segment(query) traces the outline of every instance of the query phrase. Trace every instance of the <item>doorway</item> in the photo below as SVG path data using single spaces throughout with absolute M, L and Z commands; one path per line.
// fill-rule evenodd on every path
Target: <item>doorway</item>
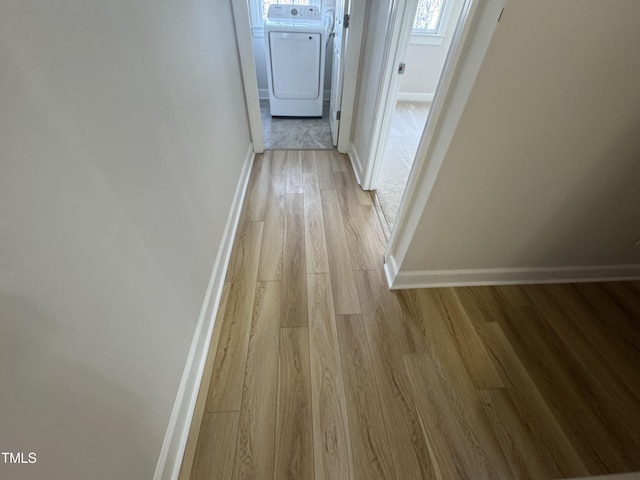
M 252 32 L 253 51 L 256 67 L 265 149 L 333 149 L 329 128 L 329 117 L 328 98 L 330 89 L 331 49 L 334 13 L 332 8 L 322 6 L 322 0 L 288 0 L 288 5 L 276 0 L 249 0 L 250 9 L 259 10 L 254 16 Z
M 232 0 L 236 33 L 253 147 L 255 153 L 261 153 L 265 148 L 291 148 L 302 149 L 337 148 L 338 152 L 345 154 L 348 150 L 355 99 L 358 62 L 348 60 L 359 58 L 359 54 L 364 26 L 366 0 L 321 0 L 324 15 L 327 11 L 345 12 L 335 24 L 336 35 L 328 38 L 325 78 L 326 91 L 322 93 L 326 100 L 334 101 L 334 95 L 328 95 L 332 85 L 332 77 L 336 78 L 336 62 L 331 60 L 335 53 L 332 47 L 338 35 L 338 28 L 342 27 L 343 21 L 353 14 L 354 20 L 344 27 L 340 49 L 339 74 L 341 89 L 339 108 L 331 109 L 329 101 L 325 102 L 322 118 L 306 119 L 284 118 L 272 118 L 267 110 L 268 102 L 268 86 L 259 87 L 260 77 L 266 79 L 266 64 L 264 35 L 261 20 L 254 18 L 257 14 L 250 9 L 252 3 L 244 0 Z M 308 3 L 308 0 L 295 0 L 290 3 Z M 266 3 L 253 0 L 257 6 Z M 332 114 L 338 115 L 338 120 L 331 118 Z M 302 135 L 297 128 L 299 124 L 302 129 Z M 289 143 L 282 143 L 283 139 Z M 335 132 L 330 131 L 335 127 Z
M 410 33 L 403 36 L 397 50 L 402 61 L 397 81 L 391 83 L 390 107 L 384 115 L 391 117 L 382 121 L 378 152 L 374 159 L 374 173 L 371 186 L 376 192 L 377 202 L 381 215 L 391 231 L 394 225 L 423 132 L 429 117 L 430 108 L 451 46 L 451 41 L 464 4 L 464 0 L 418 0 L 417 5 L 409 0 L 405 13 L 405 25 L 408 20 L 411 24 Z

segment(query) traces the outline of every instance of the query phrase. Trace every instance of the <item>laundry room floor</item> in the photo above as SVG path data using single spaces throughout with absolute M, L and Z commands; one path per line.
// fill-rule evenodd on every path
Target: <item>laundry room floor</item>
M 304 150 L 333 149 L 329 124 L 329 102 L 323 102 L 323 118 L 296 118 L 278 117 L 272 118 L 269 112 L 269 100 L 260 100 L 261 116 L 263 125 L 265 149 L 293 149 Z

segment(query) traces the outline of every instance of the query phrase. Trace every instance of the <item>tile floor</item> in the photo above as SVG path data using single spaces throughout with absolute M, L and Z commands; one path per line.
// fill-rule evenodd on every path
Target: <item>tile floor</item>
M 292 118 L 280 117 L 272 118 L 269 112 L 269 100 L 260 100 L 261 116 L 263 125 L 265 149 L 296 149 L 300 150 L 315 149 L 333 149 L 329 124 L 329 102 L 324 102 L 323 118 Z

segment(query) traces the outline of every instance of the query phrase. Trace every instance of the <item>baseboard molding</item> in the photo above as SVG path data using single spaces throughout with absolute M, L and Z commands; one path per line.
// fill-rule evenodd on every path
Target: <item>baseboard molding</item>
M 397 101 L 403 101 L 423 103 L 429 103 L 433 102 L 434 97 L 435 93 L 426 93 L 404 92 L 399 92 L 397 97 Z
M 393 257 L 388 257 L 384 265 L 385 273 L 389 287 L 393 289 L 402 289 L 494 285 L 515 285 L 553 283 L 573 283 L 626 280 L 640 280 L 640 264 L 628 265 L 566 266 L 554 267 L 522 268 L 473 269 L 467 270 L 433 270 L 400 272 Z
M 178 477 L 205 365 L 209 346 L 227 269 L 254 158 L 253 147 L 250 143 L 243 165 L 223 234 L 221 244 L 216 257 L 185 366 L 154 475 L 154 480 L 174 480 Z
M 363 169 L 362 164 L 356 150 L 354 145 L 351 143 L 348 150 L 347 154 L 350 160 L 357 181 L 359 185 L 362 185 L 361 181 Z

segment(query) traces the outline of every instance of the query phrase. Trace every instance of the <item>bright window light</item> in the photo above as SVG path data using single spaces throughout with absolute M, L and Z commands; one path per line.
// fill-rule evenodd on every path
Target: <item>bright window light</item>
M 438 33 L 440 26 L 446 0 L 419 0 L 417 11 L 413 27 L 413 33 L 422 34 L 429 34 L 434 35 Z

